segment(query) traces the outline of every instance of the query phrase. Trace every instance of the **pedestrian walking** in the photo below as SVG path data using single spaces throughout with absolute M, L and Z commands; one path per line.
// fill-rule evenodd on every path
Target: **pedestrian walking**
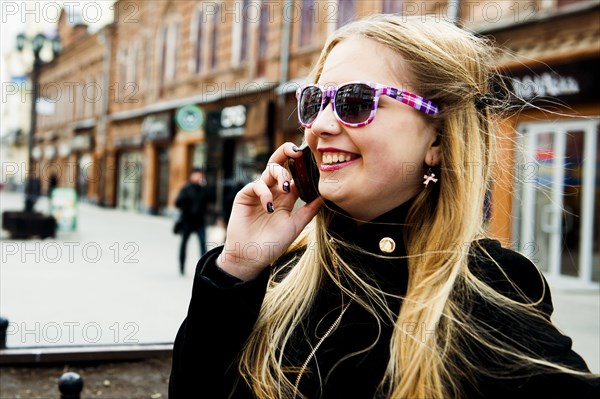
M 181 240 L 179 253 L 180 271 L 182 275 L 185 273 L 185 266 L 187 243 L 190 236 L 195 232 L 198 236 L 200 247 L 200 255 L 205 254 L 207 250 L 206 241 L 206 230 L 205 221 L 207 206 L 210 198 L 204 177 L 203 168 L 194 167 L 191 171 L 188 181 L 178 194 L 175 204 L 180 211 L 179 227 L 178 229 L 182 236 Z
M 54 173 L 52 173 L 49 178 L 48 189 L 47 194 L 49 199 L 52 199 L 52 194 L 55 188 L 56 189 L 58 186 L 58 176 Z
M 304 138 L 318 165 L 320 197 L 297 208 L 299 189 L 284 166 L 289 158 L 304 159 L 302 150 L 287 142 L 272 154 L 261 177 L 241 190 L 234 201 L 224 246 L 211 250 L 198 263 L 189 311 L 175 339 L 169 398 L 209 397 L 214 398 L 503 398 L 598 397 L 600 379 L 590 374 L 584 360 L 571 349 L 571 341 L 551 323 L 552 303 L 548 285 L 539 270 L 528 259 L 482 234 L 484 201 L 490 174 L 497 106 L 492 93 L 492 48 L 485 40 L 444 21 L 421 17 L 379 15 L 346 24 L 330 36 L 307 84 L 297 90 L 299 122 L 304 128 Z
M 29 213 L 34 211 L 35 205 L 42 194 L 41 186 L 41 182 L 39 178 L 36 174 L 32 174 L 32 175 L 28 177 L 26 182 L 24 191 L 25 197 L 25 206 L 24 211 Z

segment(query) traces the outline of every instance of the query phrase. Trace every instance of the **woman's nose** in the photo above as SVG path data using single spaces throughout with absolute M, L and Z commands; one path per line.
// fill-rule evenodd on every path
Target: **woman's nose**
M 320 137 L 327 135 L 334 135 L 338 134 L 342 132 L 342 127 L 335 115 L 332 103 L 330 100 L 325 106 L 319 113 L 316 118 L 311 127 L 311 131 L 316 135 Z

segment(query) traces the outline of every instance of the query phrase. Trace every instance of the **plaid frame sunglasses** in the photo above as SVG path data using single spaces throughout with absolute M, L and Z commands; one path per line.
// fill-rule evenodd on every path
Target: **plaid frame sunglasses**
M 373 121 L 379 101 L 380 95 L 386 95 L 414 108 L 428 115 L 436 115 L 439 110 L 437 105 L 423 97 L 391 87 L 367 81 L 354 81 L 335 86 L 321 86 L 314 84 L 303 86 L 297 89 L 296 94 L 298 105 L 298 116 L 300 124 L 306 128 L 310 128 L 320 112 L 326 107 L 328 102 L 331 103 L 337 120 L 344 125 L 350 127 L 362 127 Z

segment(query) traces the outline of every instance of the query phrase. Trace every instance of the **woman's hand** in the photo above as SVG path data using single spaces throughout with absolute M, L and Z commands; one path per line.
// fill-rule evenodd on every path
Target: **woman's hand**
M 222 254 L 216 262 L 226 272 L 245 281 L 253 279 L 284 252 L 316 214 L 323 202 L 320 197 L 292 212 L 295 203 L 298 198 L 298 193 L 285 166 L 288 157 L 298 158 L 302 155 L 301 151 L 294 151 L 295 146 L 291 143 L 285 143 L 272 154 L 265 170 L 257 181 L 250 183 L 237 193 L 235 198 L 227 230 L 226 240 Z

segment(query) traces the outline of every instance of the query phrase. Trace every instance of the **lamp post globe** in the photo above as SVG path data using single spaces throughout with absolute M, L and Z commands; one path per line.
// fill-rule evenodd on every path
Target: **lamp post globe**
M 32 43 L 32 47 L 34 54 L 40 55 L 39 54 L 45 43 L 47 38 L 44 34 L 40 33 L 37 33 L 33 38 L 31 42 Z

